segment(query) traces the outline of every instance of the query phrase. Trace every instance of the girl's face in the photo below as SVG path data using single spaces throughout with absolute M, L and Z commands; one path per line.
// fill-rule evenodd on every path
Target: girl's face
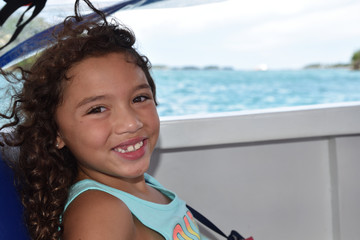
M 91 57 L 73 66 L 67 74 L 72 79 L 65 83 L 63 101 L 56 111 L 56 120 L 59 128 L 57 141 L 60 149 L 66 145 L 74 155 L 78 162 L 80 178 L 90 178 L 115 187 L 119 179 L 127 181 L 142 177 L 149 165 L 151 154 L 157 142 L 159 131 L 159 120 L 152 92 L 143 71 L 136 64 L 127 62 L 124 53 L 112 53 L 101 57 Z

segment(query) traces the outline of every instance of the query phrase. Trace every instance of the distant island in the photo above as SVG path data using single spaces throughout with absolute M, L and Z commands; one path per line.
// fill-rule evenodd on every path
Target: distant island
M 230 66 L 220 67 L 221 66 L 212 65 L 203 67 L 195 66 L 188 66 L 176 67 L 172 67 L 165 65 L 153 65 L 152 67 L 153 69 L 166 70 L 227 70 L 231 71 L 235 69 L 234 68 Z
M 314 64 L 310 64 L 303 67 L 305 69 L 337 69 L 342 68 L 347 69 L 351 69 L 351 64 L 347 63 L 328 64 L 324 64 L 316 63 Z
M 305 69 L 333 69 L 342 68 L 356 70 L 360 70 L 360 49 L 353 54 L 353 55 L 350 63 L 346 63 L 328 64 L 321 64 L 319 63 L 306 65 L 304 68 Z

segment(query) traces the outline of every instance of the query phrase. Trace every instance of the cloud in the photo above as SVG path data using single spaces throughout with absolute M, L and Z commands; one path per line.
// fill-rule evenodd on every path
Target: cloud
M 257 64 L 265 62 L 278 68 L 287 67 L 299 67 L 315 61 L 335 62 L 348 61 L 353 51 L 360 47 L 358 40 L 360 36 L 360 31 L 357 25 L 360 21 L 360 2 L 356 1 L 336 0 L 309 0 L 295 1 L 275 0 L 271 1 L 259 0 L 247 1 L 229 0 L 223 2 L 185 8 L 133 10 L 119 12 L 116 16 L 126 24 L 133 28 L 139 39 L 139 48 L 148 55 L 153 62 L 174 65 L 183 65 L 196 64 L 200 65 L 215 64 L 231 65 L 243 68 L 250 68 Z

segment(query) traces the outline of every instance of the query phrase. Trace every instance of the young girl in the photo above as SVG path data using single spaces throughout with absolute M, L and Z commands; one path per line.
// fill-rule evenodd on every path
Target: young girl
M 3 118 L 12 119 L 11 123 L 1 128 L 15 127 L 14 136 L 4 135 L 6 145 L 20 147 L 19 158 L 16 166 L 28 229 L 32 239 L 41 240 L 73 240 L 83 239 L 87 240 L 166 239 L 202 239 L 190 212 L 183 201 L 170 191 L 165 189 L 154 179 L 146 173 L 159 133 L 159 120 L 156 109 L 155 84 L 149 72 L 150 65 L 146 57 L 140 55 L 134 48 L 135 37 L 130 30 L 115 23 L 108 23 L 103 15 L 102 23 L 89 22 L 81 24 L 79 15 L 65 19 L 63 30 L 57 35 L 57 41 L 43 52 L 29 71 L 21 70 L 23 87 L 19 93 L 14 96 L 14 104 L 10 115 L 1 114 Z M 87 0 L 87 4 L 95 11 L 99 13 Z

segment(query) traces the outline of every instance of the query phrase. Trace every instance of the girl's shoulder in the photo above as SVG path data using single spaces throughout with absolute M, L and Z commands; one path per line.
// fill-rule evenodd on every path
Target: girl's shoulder
M 68 207 L 63 217 L 64 231 L 64 240 L 79 239 L 89 239 L 87 240 L 96 239 L 134 239 L 135 229 L 133 218 L 131 213 L 127 206 L 119 199 L 105 192 L 93 190 L 89 190 L 84 192 L 75 198 Z

